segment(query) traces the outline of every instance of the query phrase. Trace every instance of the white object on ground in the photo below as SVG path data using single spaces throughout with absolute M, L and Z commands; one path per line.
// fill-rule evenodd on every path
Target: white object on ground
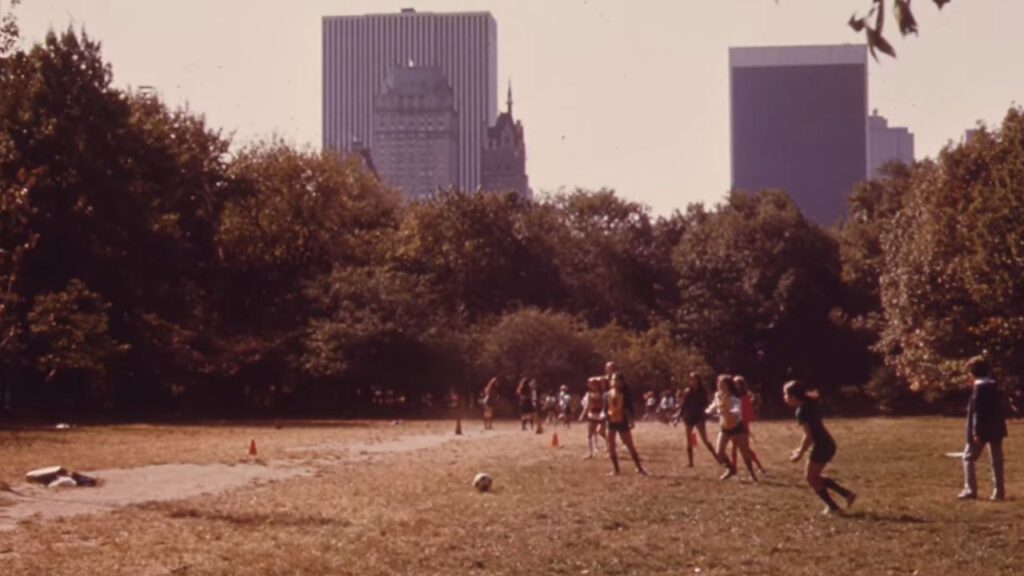
M 53 488 L 76 487 L 77 485 L 76 481 L 72 477 L 68 476 L 59 476 L 47 485 L 48 488 Z
M 60 466 L 52 466 L 50 467 L 42 468 L 31 471 L 26 474 L 26 481 L 44 484 L 49 484 L 59 476 L 67 474 L 66 470 Z
M 472 485 L 480 492 L 486 492 L 490 490 L 493 484 L 493 479 L 488 473 L 479 473 L 474 477 Z

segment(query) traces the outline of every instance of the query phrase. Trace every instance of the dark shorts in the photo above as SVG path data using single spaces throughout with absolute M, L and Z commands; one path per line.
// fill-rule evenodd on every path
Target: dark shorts
M 698 413 L 692 414 L 683 414 L 682 418 L 684 425 L 690 427 L 694 427 L 706 421 L 706 415 L 702 412 Z
M 815 443 L 810 454 L 810 461 L 817 464 L 826 464 L 832 460 L 836 452 L 837 448 L 833 440 L 829 442 Z
M 733 436 L 741 434 L 746 432 L 746 428 L 745 424 L 741 422 L 741 423 L 734 427 L 730 429 L 721 429 L 720 431 L 723 435 L 728 436 Z
M 607 429 L 611 431 L 620 432 L 629 432 L 630 428 L 628 421 L 618 422 L 620 423 L 614 423 L 610 421 L 607 421 Z

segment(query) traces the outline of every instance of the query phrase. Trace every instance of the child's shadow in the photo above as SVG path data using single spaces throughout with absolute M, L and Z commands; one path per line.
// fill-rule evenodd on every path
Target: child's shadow
M 931 522 L 927 519 L 909 514 L 888 514 L 871 511 L 857 511 L 855 512 L 848 512 L 843 515 L 849 519 L 888 523 L 911 524 L 921 524 Z

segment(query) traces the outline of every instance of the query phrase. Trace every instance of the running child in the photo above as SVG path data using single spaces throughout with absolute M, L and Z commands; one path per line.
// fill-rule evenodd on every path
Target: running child
M 752 394 L 744 377 L 736 374 L 733 378 L 733 387 L 736 394 L 739 398 L 741 402 L 741 417 L 748 437 L 748 441 L 754 438 L 751 428 L 751 425 L 755 418 L 755 414 L 753 403 Z M 749 453 L 753 462 L 761 473 L 764 474 L 765 470 L 753 448 L 749 448 Z M 734 442 L 732 451 L 731 460 L 734 468 L 737 464 L 737 457 L 738 447 Z
M 808 389 L 802 382 L 794 380 L 786 383 L 783 388 L 784 400 L 787 405 L 796 408 L 796 417 L 804 432 L 804 436 L 800 446 L 792 452 L 790 460 L 797 463 L 806 451 L 810 449 L 810 456 L 806 466 L 805 478 L 812 489 L 826 505 L 823 514 L 833 514 L 841 512 L 839 507 L 830 495 L 829 490 L 836 492 L 844 498 L 848 509 L 855 502 L 856 494 L 823 474 L 826 466 L 833 458 L 837 448 L 835 442 L 824 425 L 817 393 Z
M 754 471 L 749 451 L 749 439 L 742 421 L 742 408 L 741 401 L 734 394 L 731 376 L 722 374 L 717 378 L 717 391 L 712 402 L 705 412 L 709 415 L 717 415 L 719 419 L 720 430 L 716 442 L 716 453 L 719 460 L 727 469 L 719 479 L 725 480 L 735 475 L 737 470 L 726 454 L 726 447 L 731 442 L 738 447 L 751 478 L 755 482 L 759 481 Z

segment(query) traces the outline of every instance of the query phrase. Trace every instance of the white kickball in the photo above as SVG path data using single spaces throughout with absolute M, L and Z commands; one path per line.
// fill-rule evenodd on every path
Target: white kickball
M 483 473 L 478 473 L 474 478 L 472 484 L 474 488 L 480 492 L 486 492 L 490 490 L 493 483 L 493 479 L 489 474 Z

